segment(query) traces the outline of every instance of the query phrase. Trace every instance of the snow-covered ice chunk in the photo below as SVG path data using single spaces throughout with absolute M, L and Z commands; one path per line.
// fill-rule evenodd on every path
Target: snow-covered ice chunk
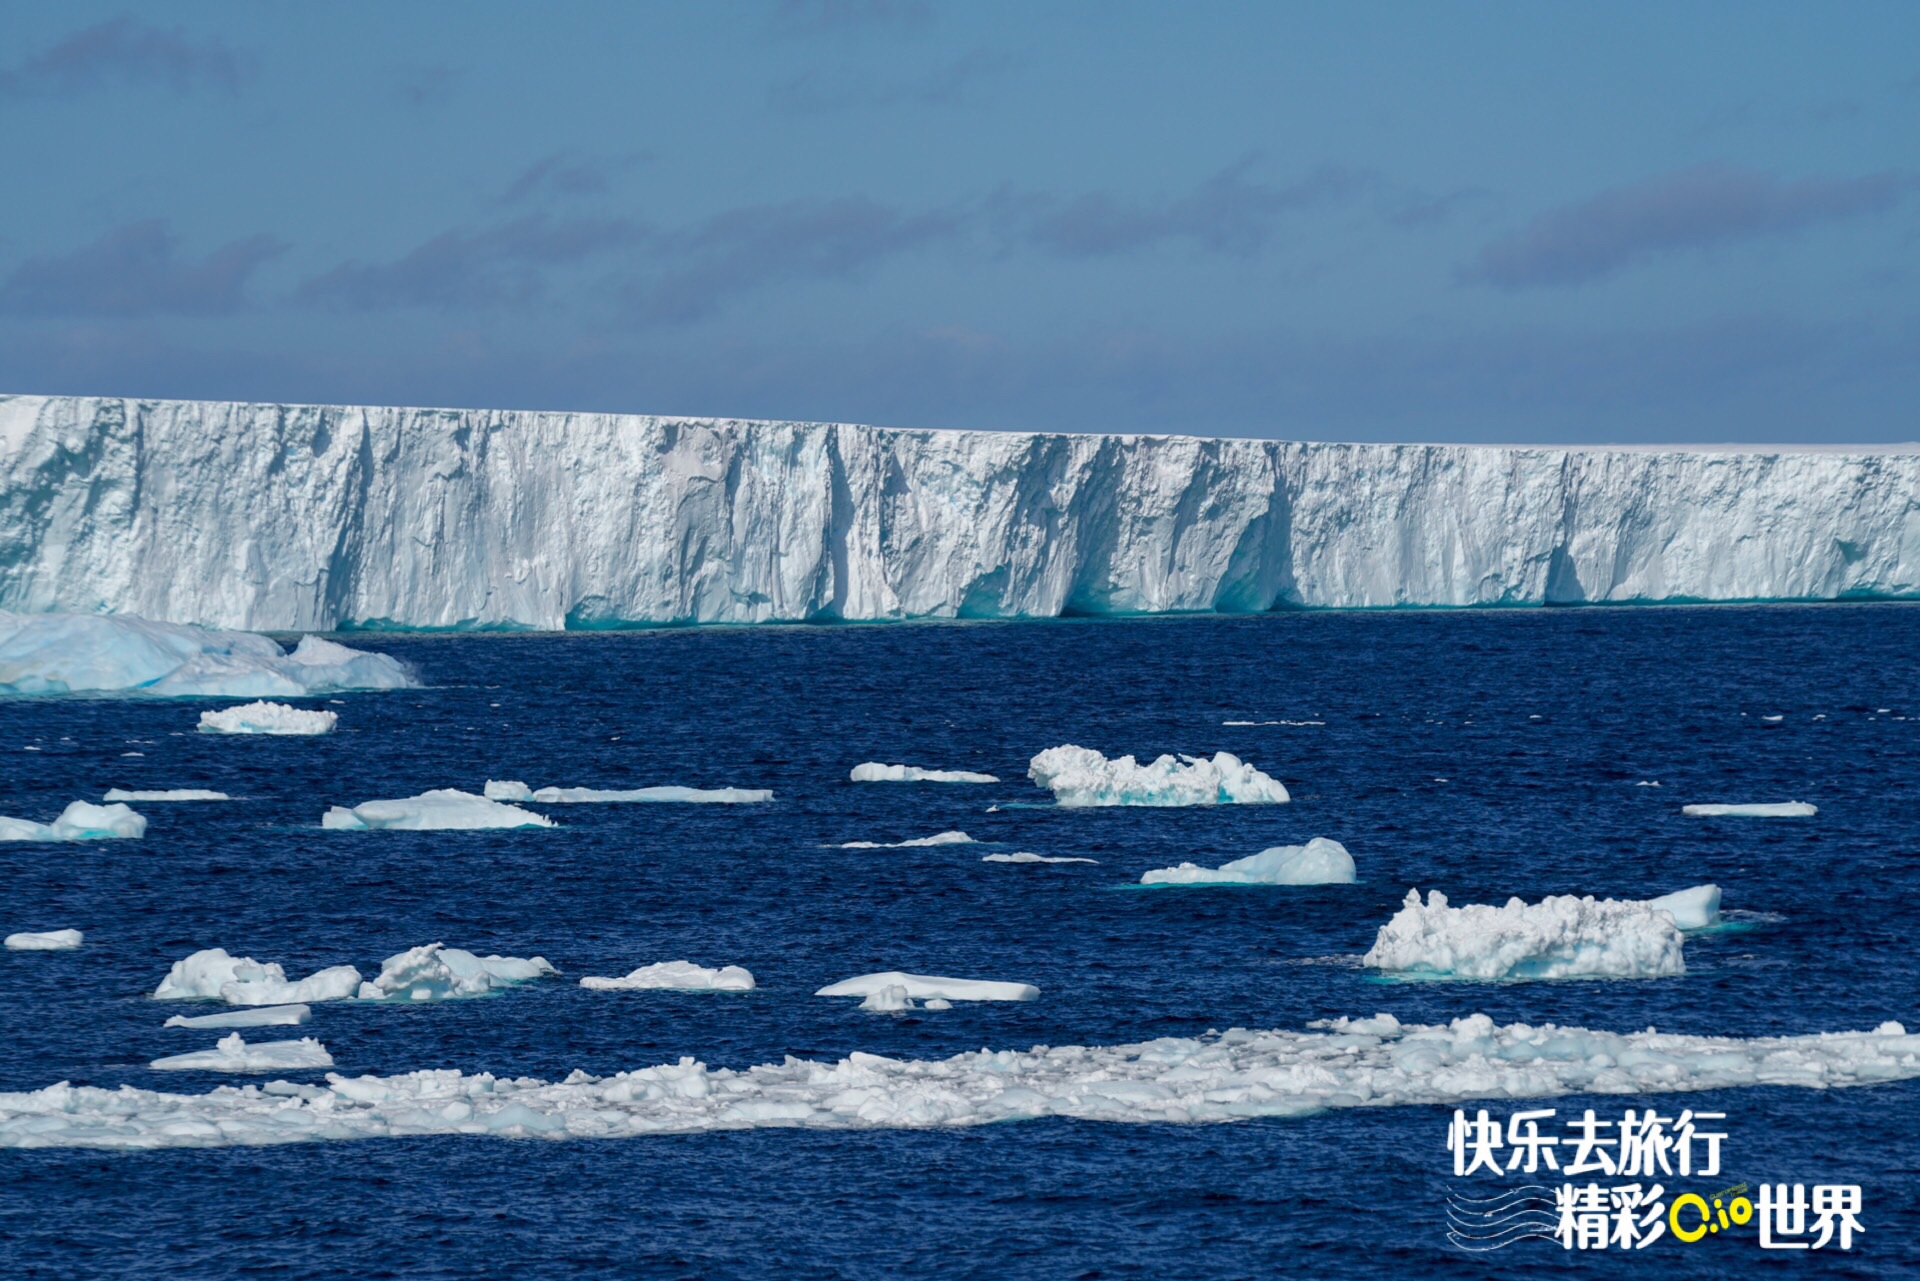
M 904 765 L 875 762 L 865 762 L 853 767 L 849 777 L 852 782 L 916 782 L 984 784 L 1000 782 L 999 778 L 989 774 L 967 771 L 928 769 Z
M 175 963 L 152 995 L 155 999 L 209 999 L 242 1006 L 267 1006 L 343 1000 L 353 996 L 362 980 L 358 970 L 348 965 L 327 967 L 299 981 L 289 981 L 282 966 L 276 963 L 259 963 L 248 957 L 233 957 L 220 947 L 198 951 Z
M 24 951 L 43 951 L 74 950 L 82 945 L 84 938 L 83 932 L 76 929 L 62 929 L 45 932 L 19 932 L 8 935 L 0 945 L 9 950 Z
M 1174 867 L 1151 870 L 1141 875 L 1141 885 L 1259 885 L 1292 886 L 1355 883 L 1355 862 L 1343 845 L 1333 839 L 1317 837 L 1302 846 L 1277 846 L 1211 869 L 1186 862 Z
M 1367 967 L 1420 977 L 1480 980 L 1670 977 L 1685 974 L 1681 932 L 1671 911 L 1654 909 L 1649 902 L 1554 895 L 1532 905 L 1513 897 L 1504 906 L 1478 905 L 1451 907 L 1445 895 L 1433 890 L 1423 906 L 1417 890 L 1410 890 L 1399 912 L 1381 929 L 1362 962 Z
M 1708 884 L 1690 888 L 1647 901 L 1647 907 L 1657 911 L 1664 911 L 1673 917 L 1678 928 L 1684 931 L 1696 931 L 1710 928 L 1721 923 L 1721 889 L 1716 885 Z
M 484 797 L 493 800 L 550 804 L 637 803 L 741 804 L 769 802 L 774 794 L 767 789 L 727 788 L 703 789 L 669 785 L 630 789 L 609 789 L 546 787 L 536 790 L 519 781 L 489 780 L 484 785 Z
M 147 824 L 147 819 L 124 804 L 97 805 L 76 799 L 50 825 L 24 819 L 0 817 L 0 841 L 68 842 L 114 839 L 137 839 L 143 837 Z
M 690 1057 L 605 1077 L 577 1071 L 558 1081 L 437 1069 L 384 1077 L 329 1074 L 324 1083 L 221 1086 L 200 1094 L 59 1085 L 0 1095 L 0 1148 L 192 1148 L 434 1135 L 601 1139 L 761 1128 L 865 1130 L 958 1127 L 1051 1116 L 1108 1122 L 1195 1124 L 1297 1116 L 1350 1107 L 1447 1106 L 1481 1099 L 1546 1099 L 1594 1093 L 1626 1097 L 1759 1086 L 1830 1089 L 1920 1078 L 1920 1039 L 1891 1021 L 1869 1031 L 1747 1038 L 1594 1030 L 1576 1026 L 1497 1024 L 1483 1013 L 1428 1026 L 1380 1016 L 1319 1022 L 1304 1030 L 1246 1030 L 1133 1044 L 974 1051 L 931 1061 L 856 1053 L 836 1062 L 790 1059 L 741 1069 L 713 1069 Z
M 844 849 L 879 849 L 914 848 L 977 843 L 964 831 L 946 830 L 927 837 L 917 838 L 896 842 L 853 841 L 843 843 L 836 848 Z
M 238 1009 L 200 1016 L 174 1015 L 165 1020 L 163 1026 L 196 1029 L 220 1029 L 268 1026 L 290 1026 L 303 1024 L 309 1020 L 312 1011 L 307 1004 L 292 1004 Z
M 201 732 L 234 735 L 316 736 L 331 733 L 337 725 L 338 714 L 330 710 L 299 709 L 279 702 L 257 701 L 226 709 L 201 712 L 198 728 Z
M 179 802 L 224 801 L 232 799 L 229 795 L 223 792 L 202 789 L 130 790 L 115 788 L 105 792 L 104 800 L 108 802 Z
M 1733 804 L 1695 804 L 1682 806 L 1683 815 L 1697 817 L 1811 817 L 1818 813 L 1817 807 L 1809 803 L 1795 802 L 1779 803 Z
M 755 983 L 752 974 L 743 967 L 732 965 L 716 968 L 703 967 L 685 960 L 649 964 L 638 968 L 621 977 L 584 977 L 579 986 L 593 990 L 618 991 L 653 990 L 713 991 L 743 992 L 753 990 Z
M 332 806 L 322 817 L 322 827 L 331 830 L 358 831 L 377 830 L 458 830 L 503 829 L 556 826 L 553 820 L 537 813 L 455 789 L 434 789 L 413 797 L 368 801 L 352 807 Z
M 267 1072 L 326 1068 L 333 1066 L 334 1060 L 321 1042 L 314 1038 L 248 1044 L 237 1031 L 219 1040 L 215 1049 L 174 1055 L 154 1060 L 149 1066 L 154 1070 L 173 1071 Z
M 1032 758 L 1028 773 L 1033 782 L 1053 792 L 1058 805 L 1069 807 L 1130 805 L 1168 807 L 1244 803 L 1285 803 L 1291 798 L 1283 785 L 1231 753 L 1222 751 L 1211 758 L 1164 755 L 1143 766 L 1131 755 L 1110 759 L 1094 750 L 1069 744 L 1045 750 Z
M 481 957 L 469 951 L 436 943 L 416 947 L 387 958 L 378 977 L 358 987 L 359 1000 L 426 1001 L 477 997 L 534 979 L 559 973 L 544 957 L 521 958 L 492 955 Z
M 907 996 L 918 999 L 939 998 L 954 1001 L 1029 1001 L 1038 998 L 1039 989 L 1025 983 L 915 975 L 896 971 L 867 974 L 853 977 L 817 990 L 815 996 L 868 996 L 887 988 L 897 986 L 904 989 Z
M 1021 851 L 1010 853 L 994 853 L 983 856 L 981 861 L 991 863 L 1022 864 L 1093 864 L 1097 865 L 1098 861 L 1089 858 L 1061 856 L 1046 856 L 1030 852 Z

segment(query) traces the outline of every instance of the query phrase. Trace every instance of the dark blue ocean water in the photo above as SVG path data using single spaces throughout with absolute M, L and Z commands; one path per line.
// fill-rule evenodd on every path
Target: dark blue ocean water
M 150 1058 L 209 1045 L 216 1034 L 167 1030 L 147 994 L 176 958 L 216 944 L 303 972 L 431 942 L 552 959 L 572 976 L 679 958 L 750 967 L 761 986 L 747 997 L 594 994 L 562 980 L 428 1008 L 320 1006 L 308 1026 L 349 1074 L 447 1067 L 556 1078 L 577 1066 L 599 1074 L 694 1055 L 717 1067 L 865 1051 L 919 1057 L 1046 1043 L 1112 1043 L 1383 1011 L 1424 1023 L 1482 1010 L 1499 1020 L 1753 1036 L 1919 1023 L 1920 608 L 1887 605 L 1412 613 L 676 631 L 598 635 L 354 638 L 414 663 L 430 689 L 346 698 L 338 735 L 310 741 L 191 734 L 201 702 L 40 700 L 0 702 L 0 812 L 44 819 L 109 787 L 216 787 L 247 798 L 231 805 L 150 805 L 146 840 L 83 846 L 0 845 L 0 929 L 83 927 L 88 946 L 73 954 L 0 953 L 0 1091 L 76 1082 L 199 1092 L 225 1078 L 147 1070 Z M 1920 1256 L 1920 1082 L 1828 1093 L 1772 1088 L 1681 1096 L 1552 1100 L 1613 1115 L 1634 1104 L 1725 1110 L 1732 1178 L 1863 1184 L 1866 1232 L 1850 1255 L 1762 1255 L 1748 1235 L 1628 1255 L 1570 1255 L 1543 1241 L 1469 1258 L 1445 1241 L 1447 1108 L 1396 1108 L 1198 1128 L 1045 1121 L 942 1132 L 757 1132 L 577 1143 L 450 1138 L 151 1153 L 0 1152 L 0 1271 L 24 1277 L 1125 1277 L 1665 1275 L 1911 1275 Z M 1685 978 L 1614 983 L 1383 984 L 1341 959 L 1361 953 L 1411 884 L 1482 902 L 1575 891 L 1639 898 L 1708 880 L 1770 924 L 1689 941 Z M 492 778 L 574 786 L 771 786 L 771 806 L 570 806 L 559 831 L 341 834 L 317 829 L 322 808 Z M 1291 806 L 1071 811 L 987 806 L 1044 797 L 1023 778 L 1031 754 L 1064 741 L 1132 753 L 1236 751 L 1288 784 Z M 1361 869 L 1358 886 L 1143 892 L 1121 888 L 1146 869 L 1190 859 L 1207 865 L 1320 834 L 1344 841 Z M 808 993 L 847 974 L 893 968 L 1035 982 L 1040 1001 L 880 1017 Z M 957 826 L 1001 849 L 1094 857 L 1099 866 L 983 865 L 979 846 L 848 852 L 823 845 L 918 836 Z M 999 786 L 850 785 L 846 770 L 864 759 L 996 772 Z M 1821 806 L 1811 821 L 1684 820 L 1683 802 L 1794 799 Z M 1226 727 L 1222 721 L 1285 719 L 1325 725 Z

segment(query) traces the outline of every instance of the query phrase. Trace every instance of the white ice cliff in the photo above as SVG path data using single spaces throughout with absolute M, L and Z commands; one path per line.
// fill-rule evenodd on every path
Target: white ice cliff
M 0 399 L 0 609 L 120 613 L 233 628 L 311 630 L 355 623 L 556 628 L 647 622 L 1010 616 L 1365 606 L 1920 596 L 1920 448 L 1650 449 L 1337 444 L 1166 436 L 1041 435 L 588 414 L 12 396 Z M 1206 428 L 1170 418 L 1168 430 Z

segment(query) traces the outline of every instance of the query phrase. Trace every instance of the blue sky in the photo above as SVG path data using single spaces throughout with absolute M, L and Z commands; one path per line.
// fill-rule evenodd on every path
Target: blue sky
M 706 4 L 0 3 L 0 390 L 176 397 L 498 406 L 860 421 L 909 426 L 1169 432 L 1352 440 L 1879 442 L 1920 438 L 1920 5 L 1890 4 L 1179 4 L 789 0 Z

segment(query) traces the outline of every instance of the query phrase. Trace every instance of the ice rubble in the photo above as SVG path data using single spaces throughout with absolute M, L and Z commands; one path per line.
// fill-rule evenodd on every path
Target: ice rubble
M 756 984 L 751 973 L 743 967 L 732 965 L 716 968 L 703 967 L 685 960 L 650 964 L 637 968 L 622 977 L 585 977 L 580 980 L 580 986 L 592 990 L 615 991 L 663 990 L 743 992 L 753 990 Z
M 1284 785 L 1228 752 L 1221 751 L 1212 758 L 1164 755 L 1143 766 L 1131 755 L 1110 759 L 1093 750 L 1071 744 L 1045 750 L 1032 758 L 1028 773 L 1033 782 L 1052 791 L 1059 805 L 1069 807 L 1130 805 L 1145 806 L 1201 806 L 1230 803 L 1286 803 L 1290 798 Z
M 505 829 L 556 826 L 553 820 L 537 813 L 455 789 L 433 789 L 413 797 L 368 801 L 352 807 L 333 806 L 322 817 L 322 828 L 345 831 L 394 830 L 398 831 Z
M 311 1013 L 310 1007 L 305 1004 L 285 1005 L 245 1008 L 197 1016 L 174 1015 L 165 1020 L 163 1026 L 196 1029 L 224 1029 L 267 1026 L 291 1026 L 303 1024 L 309 1020 Z
M 388 957 L 376 977 L 367 982 L 351 964 L 328 967 L 298 982 L 289 982 L 281 965 L 233 957 L 220 947 L 199 951 L 175 963 L 153 994 L 155 999 L 210 999 L 249 1007 L 314 1003 L 352 999 L 420 1001 L 479 996 L 558 971 L 542 957 L 481 956 L 433 942 Z
M 700 789 L 681 786 L 657 786 L 623 790 L 547 787 L 535 790 L 519 780 L 488 780 L 484 786 L 484 796 L 491 800 L 548 804 L 616 803 L 694 803 L 727 804 L 771 802 L 773 794 L 770 790 L 736 788 Z
M 1150 870 L 1139 878 L 1142 885 L 1258 885 L 1291 886 L 1354 883 L 1355 863 L 1343 845 L 1329 838 L 1315 837 L 1304 846 L 1276 846 L 1212 869 L 1185 862 L 1175 867 Z
M 266 1042 L 247 1043 L 237 1031 L 219 1040 L 215 1049 L 179 1054 L 154 1060 L 149 1065 L 153 1070 L 171 1071 L 262 1072 L 319 1069 L 333 1066 L 334 1060 L 322 1044 L 315 1038 Z
M 869 996 L 891 987 L 901 987 L 908 997 L 919 999 L 943 999 L 951 1001 L 1031 1001 L 1039 996 L 1038 988 L 1025 983 L 915 975 L 896 971 L 867 974 L 853 977 L 816 990 L 816 997 Z
M 20 951 L 45 951 L 74 950 L 82 945 L 84 938 L 83 931 L 70 928 L 43 932 L 19 932 L 8 935 L 0 943 L 5 949 Z
M 850 771 L 850 782 L 899 782 L 968 783 L 977 784 L 996 783 L 1000 781 L 997 776 L 978 772 L 928 769 L 904 765 L 875 762 L 863 762 Z
M 1720 894 L 1716 886 L 1700 886 L 1655 900 L 1620 900 L 1554 895 L 1532 905 L 1514 897 L 1502 906 L 1480 905 L 1450 906 L 1445 895 L 1433 890 L 1423 906 L 1417 890 L 1410 890 L 1399 912 L 1381 929 L 1362 963 L 1368 967 L 1410 976 L 1476 980 L 1669 977 L 1685 974 L 1681 929 L 1700 929 L 1717 922 Z
M 481 957 L 464 950 L 435 943 L 409 949 L 386 959 L 378 977 L 357 987 L 359 1000 L 428 1001 L 481 996 L 534 979 L 559 973 L 544 957 L 521 958 L 492 955 Z
M 1734 804 L 1696 804 L 1683 806 L 1682 813 L 1687 816 L 1700 817 L 1811 817 L 1818 813 L 1817 807 L 1809 803 L 1795 802 L 1780 803 Z
M 104 800 L 108 802 L 179 802 L 224 801 L 233 799 L 227 794 L 219 791 L 199 789 L 176 789 L 143 791 L 114 788 L 105 793 Z
M 267 1006 L 343 1000 L 354 996 L 363 976 L 353 966 L 343 965 L 324 968 L 302 980 L 288 981 L 284 968 L 276 963 L 259 963 L 248 957 L 234 957 L 221 948 L 199 950 L 174 963 L 152 995 L 157 1000 L 195 999 L 219 1000 L 239 1006 Z
M 1826 1089 L 1920 1078 L 1920 1039 L 1891 1021 L 1871 1031 L 1748 1039 L 1496 1023 L 1482 1013 L 1436 1025 L 1403 1024 L 1383 1014 L 1314 1024 L 1310 1030 L 1245 1031 L 1108 1046 L 1067 1046 L 965 1053 L 943 1060 L 912 1060 L 857 1053 L 835 1063 L 796 1059 L 739 1070 L 710 1068 L 692 1058 L 604 1077 L 577 1071 L 558 1082 L 435 1069 L 387 1077 L 329 1074 L 325 1083 L 219 1087 L 199 1095 L 57 1084 L 30 1092 L 0 1093 L 0 1148 L 140 1149 L 232 1146 L 425 1135 L 490 1135 L 519 1138 L 606 1138 L 758 1128 L 862 1129 L 951 1127 L 1044 1117 L 1186 1124 L 1308 1114 L 1347 1107 L 1452 1105 L 1476 1099 L 1541 1099 L 1588 1093 L 1630 1096 L 1768 1085 Z
M 59 613 L 30 614 L 0 611 L 0 694 L 116 693 L 164 697 L 294 697 L 350 690 L 386 690 L 410 687 L 414 682 L 396 659 L 354 649 L 314 636 L 304 637 L 290 654 L 261 635 L 154 621 L 138 617 Z
M 76 799 L 50 825 L 29 820 L 0 816 L 0 841 L 70 842 L 115 839 L 137 839 L 144 836 L 148 820 L 124 804 L 96 805 Z
M 1098 864 L 1097 860 L 1082 857 L 1046 856 L 1030 852 L 1022 851 L 1010 853 L 994 853 L 983 856 L 981 861 L 991 863 L 1024 864 Z
M 253 734 L 292 736 L 316 736 L 331 733 L 337 725 L 338 714 L 330 710 L 310 710 L 270 701 L 257 701 L 230 708 L 201 712 L 198 728 L 201 732 L 232 735 Z
M 880 849 L 915 848 L 977 843 L 964 831 L 946 830 L 927 837 L 915 838 L 897 842 L 854 841 L 843 843 L 836 848 L 847 849 Z

